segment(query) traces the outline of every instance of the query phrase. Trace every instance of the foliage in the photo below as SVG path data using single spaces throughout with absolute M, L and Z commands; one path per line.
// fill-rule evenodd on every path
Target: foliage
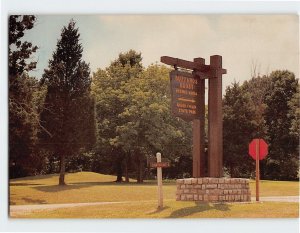
M 33 28 L 35 21 L 35 16 L 31 15 L 26 15 L 22 16 L 16 15 L 9 16 L 9 51 L 8 62 L 9 68 L 8 72 L 9 84 L 9 173 L 10 177 L 19 177 L 34 174 L 38 172 L 41 165 L 41 160 L 33 153 L 36 142 L 36 135 L 39 127 L 38 110 L 35 104 L 35 99 L 37 95 L 34 93 L 37 87 L 37 84 L 34 78 L 28 76 L 27 72 L 35 68 L 36 62 L 32 61 L 31 55 L 37 50 L 37 46 L 34 46 L 29 42 L 21 40 L 27 30 L 29 30 Z
M 26 31 L 32 29 L 35 23 L 36 19 L 35 15 L 11 15 L 9 18 L 9 76 L 16 76 L 21 74 L 25 71 L 30 71 L 36 67 L 36 61 L 30 61 L 31 55 L 36 52 L 38 48 L 37 46 L 33 46 L 31 42 L 23 41 L 22 42 L 22 38 Z
M 274 71 L 268 76 L 257 77 L 243 83 L 241 87 L 235 83 L 230 87 L 226 89 L 226 93 L 224 99 L 224 164 L 228 170 L 240 170 L 238 176 L 250 176 L 254 169 L 254 164 L 251 169 L 251 163 L 247 155 L 249 142 L 254 138 L 264 138 L 269 145 L 269 153 L 267 157 L 260 162 L 261 166 L 261 178 L 266 179 L 293 180 L 297 178 L 299 167 L 298 155 L 299 149 L 298 143 L 299 135 L 299 84 L 293 73 L 286 71 Z
M 299 139 L 300 135 L 300 108 L 299 104 L 300 100 L 300 95 L 299 84 L 296 91 L 291 99 L 288 103 L 289 110 L 288 117 L 291 118 L 291 123 L 290 132 L 291 136 Z M 299 151 L 299 146 L 298 148 L 298 153 Z
M 123 171 L 122 166 L 124 161 L 127 168 L 128 168 L 127 160 L 130 155 L 123 150 L 119 145 L 114 142 L 114 140 L 117 136 L 117 126 L 123 122 L 121 120 L 118 115 L 123 112 L 125 107 L 129 104 L 129 99 L 123 98 L 122 96 L 126 95 L 124 87 L 129 80 L 140 75 L 143 69 L 141 62 L 141 54 L 133 50 L 131 50 L 125 53 L 120 53 L 117 59 L 112 62 L 111 65 L 104 70 L 98 69 L 98 71 L 93 74 L 92 93 L 95 99 L 96 103 L 97 135 L 96 155 L 95 159 L 104 165 L 99 168 L 99 164 L 96 169 L 100 169 L 105 172 L 112 173 L 117 173 L 117 180 L 118 182 L 122 181 L 122 175 Z M 110 171 L 106 169 L 102 170 L 105 164 L 111 167 Z
M 291 104 L 299 94 L 299 87 L 298 80 L 296 79 L 294 74 L 288 71 L 275 71 L 270 74 L 271 84 L 269 92 L 265 95 L 265 102 L 267 107 L 264 115 L 267 127 L 269 147 L 269 155 L 266 162 L 265 177 L 271 179 L 296 179 L 299 167 L 298 156 L 298 149 L 299 137 L 291 131 L 297 124 L 297 116 L 295 115 L 299 110 L 297 104 L 295 105 Z
M 263 76 L 252 77 L 249 81 L 245 81 L 242 86 L 243 91 L 247 93 L 247 95 L 249 95 L 252 108 L 251 114 L 253 115 L 252 120 L 252 122 L 255 126 L 255 131 L 253 137 L 262 138 L 266 137 L 267 130 L 264 117 L 264 113 L 267 106 L 264 100 L 266 95 L 270 90 L 271 82 L 270 77 L 265 75 Z
M 99 134 L 98 141 L 98 147 L 99 151 L 107 151 L 113 157 L 117 157 L 116 162 L 122 160 L 125 165 L 125 173 L 128 168 L 132 168 L 136 170 L 137 181 L 142 182 L 145 172 L 146 158 L 149 158 L 159 151 L 166 157 L 173 159 L 185 155 L 191 156 L 191 128 L 190 124 L 172 116 L 170 112 L 169 70 L 165 66 L 151 65 L 146 69 L 142 69 L 140 55 L 132 50 L 124 54 L 120 54 L 118 59 L 113 62 L 106 70 L 99 70 L 94 74 L 93 81 L 92 90 L 96 100 L 98 129 Z M 119 165 L 116 170 L 121 169 Z M 118 175 L 121 177 L 122 173 Z M 131 62 L 135 61 L 139 63 Z
M 163 66 L 153 65 L 147 68 L 139 78 L 131 79 L 124 88 L 128 94 L 123 97 L 130 100 L 129 104 L 120 115 L 122 124 L 117 127 L 118 136 L 113 141 L 122 146 L 123 150 L 128 151 L 133 151 L 134 158 L 138 160 L 145 160 L 144 156 L 150 157 L 155 155 L 158 151 L 162 153 L 163 157 L 173 159 L 182 155 L 188 155 L 191 143 L 188 136 L 184 133 L 192 127 L 181 127 L 189 125 L 179 119 L 172 116 L 170 108 L 169 69 Z
M 46 69 L 40 84 L 47 86 L 47 91 L 43 108 L 41 115 L 41 120 L 43 127 L 48 131 L 44 131 L 39 135 L 41 148 L 50 151 L 52 155 L 56 155 L 60 160 L 60 175 L 59 184 L 64 185 L 64 178 L 66 157 L 73 156 L 90 148 L 94 141 L 95 128 L 94 113 L 94 103 L 92 98 L 89 93 L 91 80 L 89 65 L 82 60 L 82 54 L 83 50 L 82 46 L 79 42 L 80 35 L 77 28 L 75 28 L 75 23 L 72 19 L 67 27 L 62 28 L 61 38 L 57 43 L 56 49 L 51 60 L 49 60 L 49 67 Z
M 251 140 L 255 132 L 256 127 L 254 123 L 253 106 L 251 102 L 249 93 L 244 91 L 242 87 L 237 83 L 233 83 L 231 87 L 227 87 L 223 102 L 223 123 L 224 131 L 223 129 L 224 147 L 224 165 L 229 172 L 232 177 L 250 177 L 251 173 L 253 170 L 253 163 L 252 159 L 248 155 L 248 144 Z

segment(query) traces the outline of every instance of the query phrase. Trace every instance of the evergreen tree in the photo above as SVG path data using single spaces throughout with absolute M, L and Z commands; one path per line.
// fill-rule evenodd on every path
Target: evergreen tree
M 47 85 L 47 91 L 44 106 L 41 115 L 41 122 L 46 131 L 41 132 L 40 137 L 40 146 L 50 151 L 60 159 L 60 168 L 59 185 L 64 185 L 66 161 L 67 157 L 80 153 L 87 149 L 93 144 L 95 139 L 94 102 L 90 95 L 90 86 L 91 82 L 89 65 L 82 60 L 82 55 L 83 49 L 79 41 L 80 34 L 75 26 L 75 22 L 71 20 L 67 27 L 62 28 L 61 38 L 57 42 L 56 50 L 51 60 L 49 60 L 49 67 L 45 71 L 41 83 Z

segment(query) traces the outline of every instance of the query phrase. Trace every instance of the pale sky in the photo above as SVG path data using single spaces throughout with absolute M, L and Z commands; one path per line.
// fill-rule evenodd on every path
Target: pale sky
M 209 56 L 217 54 L 223 56 L 223 67 L 227 69 L 227 74 L 223 76 L 223 90 L 235 80 L 241 83 L 251 77 L 251 68 L 254 63 L 260 74 L 266 74 L 278 69 L 287 69 L 295 73 L 296 77 L 299 78 L 299 23 L 297 15 L 214 15 L 46 15 L 37 15 L 37 22 L 34 28 L 27 32 L 25 39 L 40 47 L 35 56 L 38 60 L 37 70 L 30 74 L 40 78 L 52 55 L 63 26 L 67 25 L 72 17 L 77 23 L 81 37 L 81 42 L 83 46 L 83 59 L 90 64 L 91 71 L 95 72 L 98 68 L 106 68 L 111 61 L 117 58 L 119 53 L 133 49 L 142 53 L 144 67 L 160 61 L 160 57 L 165 55 L 191 60 L 196 57 L 203 57 L 209 65 Z

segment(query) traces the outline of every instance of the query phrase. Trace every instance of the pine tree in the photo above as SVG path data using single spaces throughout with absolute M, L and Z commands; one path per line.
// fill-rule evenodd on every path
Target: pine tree
M 75 26 L 75 22 L 71 20 L 67 27 L 62 28 L 61 38 L 58 41 L 55 51 L 51 60 L 49 60 L 49 67 L 46 69 L 41 82 L 47 86 L 47 92 L 43 110 L 41 114 L 41 122 L 43 126 L 47 131 L 43 131 L 40 135 L 40 146 L 49 150 L 60 159 L 60 170 L 59 185 L 64 185 L 66 161 L 67 157 L 83 151 L 89 148 L 94 142 L 95 138 L 94 107 L 94 103 L 90 95 L 90 86 L 91 82 L 89 65 L 82 60 L 82 54 L 83 50 L 82 46 L 79 42 L 80 34 Z

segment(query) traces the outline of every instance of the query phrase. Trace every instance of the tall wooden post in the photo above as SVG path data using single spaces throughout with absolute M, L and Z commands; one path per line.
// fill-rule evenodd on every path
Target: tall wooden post
M 208 143 L 209 141 L 208 150 L 208 168 L 210 177 L 223 177 L 223 132 L 222 119 L 223 121 L 222 112 L 222 72 L 218 72 L 222 67 L 222 57 L 218 55 L 210 56 L 210 68 L 215 71 L 209 79 L 208 105 Z
M 198 119 L 194 119 L 193 122 L 193 177 L 197 178 L 205 176 L 205 165 L 204 150 L 205 128 L 205 80 L 198 77 L 197 81 L 199 82 L 200 89 L 198 93 L 199 94 L 198 99 L 199 97 L 199 106 L 200 118 Z M 201 58 L 195 58 L 194 60 L 197 64 L 204 65 L 205 63 L 205 59 Z
M 182 68 L 192 70 L 194 75 L 198 76 L 199 86 L 197 91 L 196 100 L 194 94 L 187 89 L 191 88 L 187 83 L 187 79 L 195 79 L 195 76 L 191 77 L 189 73 L 182 72 L 179 74 L 183 77 L 177 80 L 171 81 L 172 93 L 172 108 L 174 115 L 186 120 L 193 120 L 193 177 L 197 177 L 206 176 L 204 167 L 205 163 L 204 148 L 204 136 L 205 114 L 205 83 L 204 78 L 209 79 L 208 108 L 208 163 L 208 176 L 213 177 L 223 177 L 223 128 L 222 123 L 223 119 L 222 112 L 222 74 L 226 74 L 226 69 L 222 69 L 222 57 L 218 55 L 210 56 L 210 65 L 205 65 L 204 58 L 195 58 L 193 62 L 166 56 L 161 56 L 161 62 L 175 67 L 176 68 Z M 171 72 L 170 75 L 171 80 L 178 72 Z M 196 106 L 191 104 L 186 104 L 186 102 L 197 102 Z M 195 106 L 200 114 L 195 114 Z M 180 83 L 182 83 L 182 89 Z

